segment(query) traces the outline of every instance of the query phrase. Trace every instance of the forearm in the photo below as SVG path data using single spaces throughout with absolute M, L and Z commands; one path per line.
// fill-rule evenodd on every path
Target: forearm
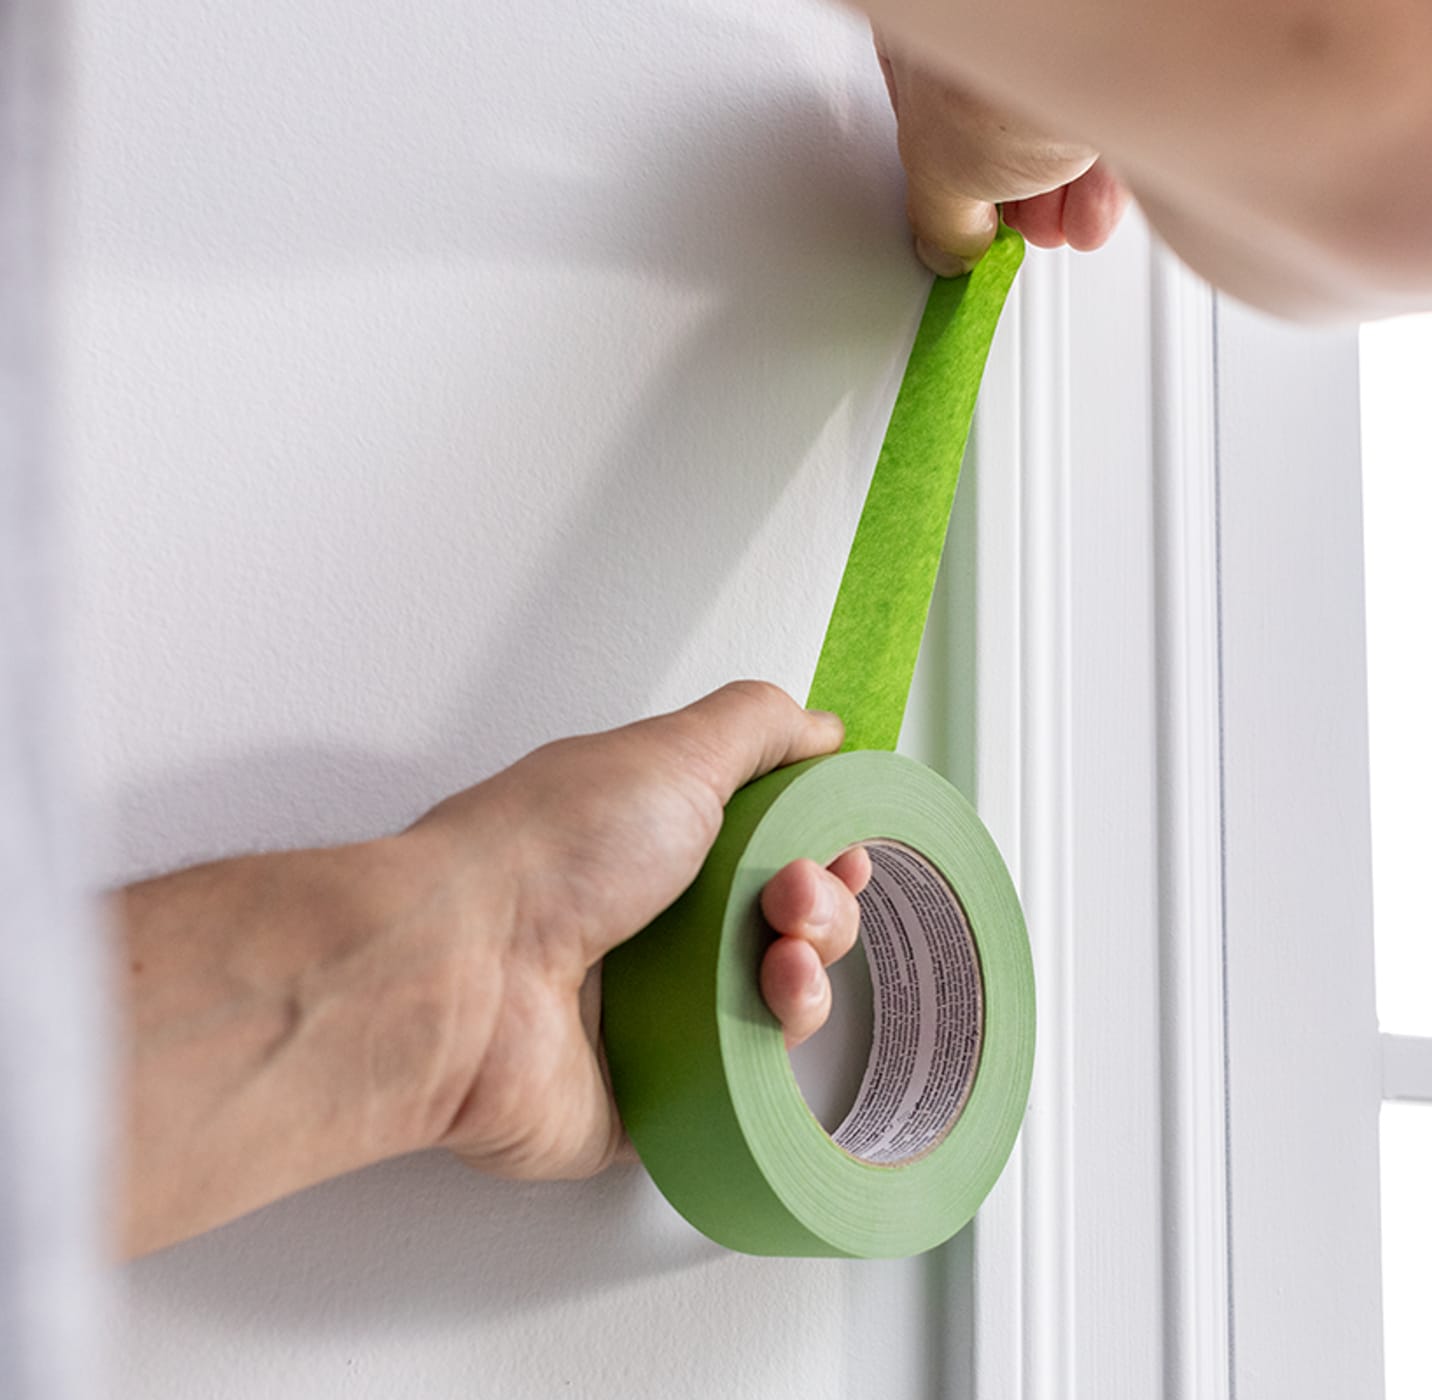
M 291 852 L 219 862 L 132 886 L 116 899 L 123 941 L 129 1059 L 122 1245 L 126 1253 L 146 1252 L 210 1228 L 307 1185 L 435 1141 L 455 1107 L 443 1082 L 459 1017 L 464 1041 L 479 1039 L 500 988 L 461 971 L 475 965 L 470 948 L 460 950 L 483 906 L 454 911 L 449 887 L 410 837 L 327 850 Z
M 586 1177 L 619 1156 L 623 1134 L 599 1045 L 600 959 L 671 904 L 698 873 L 733 791 L 769 770 L 837 750 L 845 732 L 836 716 L 806 711 L 774 686 L 742 681 L 669 715 L 545 746 L 492 778 L 445 800 L 401 836 L 360 845 L 222 861 L 131 887 L 116 900 L 124 941 L 130 1047 L 123 1237 L 125 1251 L 139 1254 L 197 1233 L 308 1185 L 399 1153 L 440 1144 L 484 1171 L 531 1179 Z M 868 858 L 848 851 L 827 870 L 796 860 L 772 877 L 762 903 L 774 936 L 760 978 L 769 1005 L 793 1041 L 815 1032 L 830 1003 L 824 966 L 853 944 Z
M 984 5 L 968 0 L 861 0 L 879 25 L 958 79 L 1052 131 L 1073 133 L 1102 150 L 1137 193 L 1157 228 L 1206 275 L 1253 301 L 1289 314 L 1395 311 L 1415 307 L 1432 296 L 1432 111 L 1432 10 L 1414 0 L 1374 0 L 1360 6 L 1271 0 L 1174 5 L 1115 0 L 1072 6 L 1049 0 Z

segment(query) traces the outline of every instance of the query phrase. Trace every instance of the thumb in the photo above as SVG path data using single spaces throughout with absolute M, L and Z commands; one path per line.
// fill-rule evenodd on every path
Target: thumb
M 922 262 L 938 276 L 954 277 L 966 274 L 990 247 L 1000 222 L 997 206 L 991 200 L 973 197 L 952 187 L 945 171 L 947 151 L 940 143 L 959 127 L 938 109 L 945 94 L 944 86 L 893 56 L 878 27 L 872 31 L 876 53 L 898 127 L 901 159 L 907 174 L 907 218 L 914 233 L 916 251 Z
M 999 205 L 1056 190 L 1079 178 L 1096 160 L 1096 152 L 1083 144 L 1060 140 L 960 82 L 885 46 L 877 33 L 876 46 L 897 120 L 900 158 L 907 174 L 907 210 L 920 258 L 938 275 L 955 276 L 968 272 L 992 244 L 999 224 Z
M 907 216 L 914 234 L 916 254 L 929 270 L 942 277 L 957 277 L 969 272 L 991 246 L 998 228 L 999 213 L 995 204 L 953 192 L 938 181 L 912 171 L 908 179 Z
M 827 712 L 805 710 L 780 687 L 760 681 L 735 681 L 674 713 L 644 723 L 670 725 L 687 753 L 700 761 L 700 774 L 723 805 L 744 784 L 773 769 L 836 750 L 845 735 L 840 718 Z

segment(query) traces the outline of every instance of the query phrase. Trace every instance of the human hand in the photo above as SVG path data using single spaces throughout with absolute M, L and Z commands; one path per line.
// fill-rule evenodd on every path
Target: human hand
M 487 781 L 442 803 L 403 837 L 443 851 L 446 893 L 440 903 L 454 911 L 495 907 L 497 915 L 471 931 L 457 930 L 459 995 L 479 1013 L 448 1018 L 451 1033 L 437 1083 L 436 1141 L 484 1171 L 521 1178 L 581 1178 L 603 1169 L 625 1146 L 599 1047 L 600 959 L 645 926 L 694 880 L 720 828 L 725 804 L 738 787 L 774 768 L 838 749 L 844 730 L 836 716 L 805 711 L 774 686 L 739 681 L 673 714 L 543 747 Z M 775 934 L 759 973 L 763 995 L 793 1045 L 816 1031 L 829 1013 L 831 991 L 824 968 L 854 946 L 858 923 L 856 895 L 870 878 L 869 857 L 854 847 L 824 870 L 810 860 L 796 861 L 776 874 L 763 891 L 762 908 Z
M 729 686 L 683 710 L 606 733 L 549 744 L 491 779 L 448 799 L 401 835 L 341 846 L 226 858 L 137 883 L 118 891 L 112 908 L 122 947 L 122 1011 L 127 1029 L 120 1236 L 126 1253 L 139 1254 L 196 1234 L 316 1182 L 419 1148 L 445 1144 L 477 1167 L 515 1177 L 580 1177 L 602 1169 L 625 1145 L 598 1045 L 600 958 L 649 922 L 696 877 L 735 789 L 769 769 L 837 749 L 844 731 L 836 716 L 805 712 L 778 688 L 747 682 Z M 794 1044 L 824 1022 L 831 997 L 823 967 L 852 947 L 870 859 L 857 847 L 823 870 L 809 861 L 793 862 L 766 884 L 762 905 L 775 933 L 760 972 L 764 996 Z
M 1053 139 L 1017 116 L 988 104 L 981 97 L 904 56 L 900 49 L 886 44 L 877 30 L 875 46 L 897 120 L 900 154 L 907 173 L 907 210 L 920 259 L 939 276 L 958 276 L 970 270 L 992 243 L 1001 216 L 1035 246 L 1090 250 L 1101 246 L 1114 231 L 1129 200 L 1128 192 L 1088 146 Z

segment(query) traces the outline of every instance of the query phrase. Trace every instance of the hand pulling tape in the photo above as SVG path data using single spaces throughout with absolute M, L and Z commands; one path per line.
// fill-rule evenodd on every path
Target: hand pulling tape
M 943 777 L 892 751 L 897 740 L 942 549 L 977 392 L 993 333 L 1024 250 L 1018 234 L 1002 227 L 993 247 L 968 277 L 934 282 L 899 391 L 817 665 L 809 704 L 841 713 L 848 735 L 841 753 L 793 765 L 748 784 L 729 803 L 720 835 L 693 886 L 648 928 L 607 957 L 604 968 L 604 1038 L 614 1092 L 637 1152 L 666 1198 L 697 1228 L 731 1249 L 771 1256 L 899 1257 L 936 1247 L 965 1225 L 998 1178 L 1015 1140 L 1027 1100 L 1034 1054 L 1034 986 L 1029 948 L 1017 896 L 992 838 L 964 798 Z M 813 1116 L 795 1080 L 780 1028 L 760 997 L 758 967 L 771 936 L 758 907 L 764 882 L 793 858 L 828 861 L 857 842 L 870 850 L 874 874 L 861 902 L 861 941 L 870 964 L 875 1014 L 870 1057 L 853 1108 L 832 1136 Z

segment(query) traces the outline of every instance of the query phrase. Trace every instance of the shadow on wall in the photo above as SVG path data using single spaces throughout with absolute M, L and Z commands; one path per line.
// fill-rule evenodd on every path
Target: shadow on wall
M 542 525 L 545 547 L 469 682 L 454 697 L 430 748 L 394 758 L 328 749 L 242 753 L 203 771 L 179 772 L 121 794 L 112 820 L 126 877 L 224 853 L 360 838 L 396 828 L 437 800 L 560 733 L 617 723 L 649 711 L 651 694 L 703 619 L 831 415 L 869 367 L 871 341 L 886 345 L 911 317 L 922 276 L 891 251 L 904 243 L 887 163 L 873 160 L 870 141 L 848 143 L 835 116 L 810 93 L 788 102 L 709 113 L 694 103 L 689 131 L 657 131 L 635 162 L 648 207 L 625 207 L 624 229 L 595 227 L 572 215 L 624 202 L 623 182 L 597 189 L 505 166 L 478 170 L 472 179 L 488 201 L 517 212 L 498 228 L 476 216 L 467 253 L 569 265 L 591 260 L 710 291 L 711 309 L 643 388 L 623 427 L 557 519 Z M 395 572 L 426 526 L 418 511 L 438 511 L 458 493 L 481 497 L 485 474 L 523 469 L 473 450 L 467 477 L 425 460 L 420 440 L 403 466 L 415 518 L 390 518 Z M 552 366 L 533 365 L 530 380 L 560 417 L 563 375 L 582 372 L 556 346 Z M 831 600 L 792 597 L 779 606 L 798 618 L 822 614 Z M 424 229 L 443 251 L 456 253 L 462 218 L 453 216 L 445 244 L 441 227 Z M 401 186 L 367 207 L 370 219 L 413 193 Z M 374 506 L 401 511 L 401 479 Z M 404 226 L 371 230 L 405 249 Z M 863 483 L 872 461 L 853 460 L 849 468 Z M 598 312 L 573 304 L 571 323 Z
M 210 16 L 204 36 L 156 81 L 113 64 L 93 79 L 124 86 L 114 105 L 135 116 L 115 149 L 100 143 L 87 223 L 105 231 L 97 257 L 218 282 L 256 282 L 394 262 L 615 271 L 686 290 L 706 309 L 640 395 L 543 532 L 546 554 L 525 564 L 524 586 L 443 729 L 455 744 L 479 734 L 479 752 L 459 753 L 444 788 L 461 784 L 577 722 L 591 728 L 641 714 L 832 415 L 850 392 L 869 393 L 870 345 L 888 345 L 909 325 L 921 279 L 908 258 L 890 121 L 873 63 L 859 94 L 803 86 L 760 30 L 740 34 L 700 7 L 656 5 L 643 13 L 642 53 L 663 55 L 663 66 L 636 70 L 620 25 L 573 25 L 572 17 L 532 17 L 525 76 L 473 43 L 483 30 L 455 0 L 433 0 L 427 23 L 451 37 L 440 53 L 391 23 L 389 7 L 365 1 L 305 15 L 307 50 L 275 49 L 264 27 L 234 16 Z M 524 471 L 477 429 L 466 480 L 442 466 L 432 489 L 472 499 L 488 473 Z M 563 383 L 589 371 L 556 342 L 550 360 L 524 367 L 553 424 L 563 419 Z M 591 345 L 602 303 L 573 300 L 563 314 Z M 505 352 L 492 344 L 505 328 L 474 321 L 475 365 Z M 343 71 L 345 54 L 382 54 L 378 78 Z M 417 439 L 405 468 L 416 487 L 433 467 Z M 749 53 L 748 71 L 724 85 L 721 69 L 739 49 Z M 576 77 L 595 63 L 613 76 L 604 88 Z M 571 101 L 554 104 L 551 93 L 570 78 Z M 333 55 L 316 75 L 310 50 Z M 530 73 L 535 52 L 551 71 Z
M 240 755 L 168 774 L 162 779 L 120 791 L 103 817 L 116 853 L 108 863 L 124 871 L 117 884 L 229 855 L 344 843 L 400 830 L 432 805 L 433 797 L 452 787 L 451 763 L 434 754 L 415 753 L 402 762 L 356 749 L 299 747 Z
M 889 170 L 872 171 L 846 156 L 831 112 L 807 95 L 798 101 L 717 113 L 693 112 L 690 132 L 663 131 L 639 156 L 642 189 L 661 193 L 632 217 L 645 236 L 635 243 L 564 235 L 561 210 L 624 200 L 623 180 L 601 192 L 553 186 L 525 221 L 536 234 L 524 251 L 537 258 L 592 258 L 710 290 L 711 310 L 650 380 L 613 444 L 547 533 L 547 554 L 532 568 L 521 606 L 503 620 L 503 640 L 484 660 L 453 721 L 459 733 L 476 718 L 512 707 L 512 696 L 532 697 L 534 720 L 550 720 L 549 696 L 560 713 L 581 712 L 583 697 L 601 694 L 609 723 L 646 712 L 652 690 L 704 618 L 834 411 L 848 395 L 873 338 L 883 344 L 909 307 L 910 270 L 892 257 Z M 485 171 L 481 181 L 499 202 L 523 203 L 521 171 Z M 798 598 L 779 605 L 801 617 L 825 611 L 830 600 Z M 522 748 L 553 733 L 540 727 L 524 735 Z M 855 461 L 851 470 L 867 475 L 871 462 Z
M 550 183 L 537 207 L 522 170 L 483 171 L 479 182 L 496 204 L 522 207 L 530 235 L 492 248 L 506 259 L 624 262 L 636 272 L 711 286 L 713 309 L 644 387 L 626 423 L 559 519 L 541 527 L 547 545 L 478 668 L 439 721 L 434 745 L 396 758 L 328 747 L 241 753 L 198 770 L 172 773 L 120 793 L 111 818 L 125 878 L 223 854 L 357 839 L 396 829 L 445 796 L 562 732 L 619 723 L 649 711 L 651 694 L 700 623 L 832 413 L 851 391 L 853 374 L 869 366 L 871 340 L 884 345 L 912 314 L 923 275 L 893 256 L 889 169 L 872 167 L 868 145 L 847 147 L 834 116 L 808 93 L 797 102 L 728 111 L 651 146 L 642 185 L 665 196 L 630 219 L 645 236 L 633 243 L 564 231 L 562 215 L 619 199 L 621 192 Z M 409 484 L 428 510 L 434 490 L 482 495 L 484 473 L 514 470 L 505 462 L 476 459 L 465 480 L 422 481 L 421 443 L 414 443 Z M 822 615 L 833 599 L 789 598 L 778 605 L 798 618 Z M 539 365 L 533 380 L 561 414 L 561 375 L 579 370 L 560 365 L 544 383 Z M 668 153 L 693 144 L 700 130 L 702 161 L 692 166 Z M 376 508 L 400 511 L 402 495 L 391 488 Z M 874 456 L 848 464 L 863 484 Z M 421 527 L 395 519 L 395 535 L 421 534 Z
M 442 1152 L 397 1160 L 309 1190 L 204 1237 L 133 1264 L 128 1272 L 129 1291 L 150 1317 L 196 1309 L 222 1316 L 225 1324 L 267 1334 L 372 1336 L 375 1330 L 401 1336 L 405 1328 L 488 1322 L 590 1292 L 608 1292 L 630 1282 L 717 1263 L 729 1255 L 691 1229 L 665 1205 L 639 1168 L 621 1167 L 587 1183 L 520 1183 L 483 1178 Z

